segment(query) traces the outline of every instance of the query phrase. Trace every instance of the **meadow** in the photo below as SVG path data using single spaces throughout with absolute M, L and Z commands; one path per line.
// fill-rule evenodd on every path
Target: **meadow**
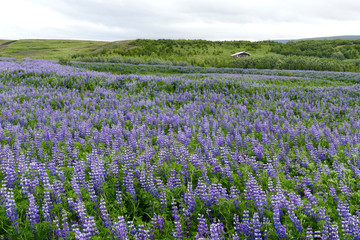
M 359 190 L 360 170 L 359 144 L 360 140 L 360 74 L 345 72 L 219 68 L 163 65 L 159 66 L 101 63 L 66 62 L 72 65 L 60 65 L 58 61 L 25 59 L 0 58 L 0 236 L 5 239 L 207 239 L 360 239 L 360 194 Z
M 49 60 L 56 59 L 90 62 L 105 62 L 139 64 L 211 67 L 246 68 L 269 69 L 331 71 L 360 72 L 360 40 L 311 40 L 291 41 L 284 43 L 273 41 L 222 41 L 157 39 L 159 40 L 142 39 L 107 42 L 76 40 L 56 40 L 34 39 L 25 39 L 16 41 L 0 40 L 0 57 L 11 57 L 19 59 L 28 58 L 45 59 Z M 252 57 L 233 59 L 229 55 L 240 51 L 248 51 Z

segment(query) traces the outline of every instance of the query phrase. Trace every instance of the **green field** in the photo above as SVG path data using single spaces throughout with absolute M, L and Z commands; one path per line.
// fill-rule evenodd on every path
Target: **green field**
M 317 70 L 360 72 L 360 40 L 305 40 L 293 42 L 281 43 L 274 41 L 260 41 L 256 42 L 244 41 L 219 41 L 197 40 L 178 40 L 160 39 L 156 40 L 139 39 L 110 42 L 69 40 L 20 40 L 16 41 L 0 40 L 0 57 L 51 59 L 68 59 L 68 61 L 105 62 L 159 65 L 188 65 L 204 67 L 218 67 L 276 69 Z M 252 56 L 233 60 L 229 55 L 241 51 L 249 52 Z
M 92 52 L 96 49 L 103 46 L 106 42 L 91 41 L 69 40 L 48 40 L 31 39 L 27 40 L 19 40 L 9 44 L 2 47 L 3 44 L 9 42 L 8 40 L 0 40 L 0 56 L 8 57 L 21 58 L 27 57 L 29 58 L 52 59 L 57 59 L 63 57 L 67 57 L 73 53 L 88 54 Z

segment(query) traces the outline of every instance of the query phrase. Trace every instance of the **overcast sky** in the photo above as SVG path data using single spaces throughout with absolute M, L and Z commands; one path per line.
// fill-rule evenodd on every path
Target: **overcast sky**
M 216 0 L 83 0 L 3 0 L 0 5 L 0 39 L 27 39 L 31 38 L 101 40 L 110 41 L 143 38 L 157 39 L 161 38 L 182 39 L 235 40 L 252 40 L 287 39 L 342 35 L 360 35 L 360 0 Z

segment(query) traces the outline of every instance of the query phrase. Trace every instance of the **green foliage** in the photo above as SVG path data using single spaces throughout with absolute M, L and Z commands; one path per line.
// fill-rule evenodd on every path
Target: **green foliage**
M 68 58 L 61 57 L 61 59 L 60 57 L 58 63 L 62 65 L 70 65 L 68 66 L 72 65 L 71 60 Z
M 26 57 L 28 58 L 53 59 L 58 59 L 62 57 L 71 57 L 71 58 L 84 56 L 103 46 L 104 46 L 105 42 L 95 41 L 66 40 L 31 39 L 21 40 L 14 41 L 10 44 L 6 45 L 6 47 L 0 49 L 0 56 L 9 57 L 22 58 Z
M 20 40 L 7 45 L 5 49 L 0 50 L 0 56 L 41 58 L 50 59 L 58 59 L 61 64 L 69 65 L 70 59 L 91 62 L 101 62 L 160 65 L 215 67 L 249 67 L 265 69 L 295 69 L 341 71 L 360 71 L 360 40 L 307 40 L 283 43 L 272 41 L 260 41 L 256 42 L 244 41 L 218 41 L 196 40 L 182 40 L 160 39 L 156 40 L 142 39 L 131 41 L 118 41 L 107 43 L 102 42 L 55 40 Z M 234 62 L 230 55 L 239 51 L 246 51 L 251 53 L 251 57 L 243 58 L 238 62 Z M 124 71 L 123 74 L 132 73 Z M 335 60 L 346 60 L 341 62 Z
M 334 71 L 351 71 L 358 72 L 360 71 L 360 67 L 355 64 L 351 62 L 346 62 L 339 60 L 342 57 L 337 53 L 333 59 L 327 58 L 308 57 L 302 56 L 299 57 L 295 56 L 275 56 L 275 55 L 241 58 L 239 58 L 231 62 L 231 67 L 246 68 L 271 69 L 301 70 Z
M 337 60 L 350 59 L 355 59 L 359 57 L 360 45 L 360 41 L 349 40 L 309 41 L 289 42 L 284 44 L 270 41 L 253 42 L 245 41 L 217 41 L 195 40 L 174 40 L 162 39 L 156 40 L 138 39 L 128 43 L 129 48 L 105 49 L 101 54 L 96 53 L 80 58 L 81 61 L 94 62 L 128 63 L 132 64 L 173 65 L 181 66 L 188 65 L 204 67 L 229 67 L 271 69 L 292 69 L 315 70 L 344 71 L 360 71 L 359 64 L 355 61 L 345 62 Z M 241 58 L 234 60 L 230 58 L 230 54 L 243 50 L 250 52 L 253 56 Z M 122 73 L 130 73 L 126 71 Z
M 354 59 L 359 58 L 360 54 L 360 40 L 304 40 L 295 42 L 291 41 L 286 43 L 276 45 L 272 47 L 270 51 L 279 54 L 287 56 L 291 55 L 296 56 L 309 56 L 323 58 L 331 58 L 334 52 L 338 52 L 341 51 L 346 59 Z
M 340 51 L 336 51 L 338 52 L 334 52 L 331 56 L 333 58 L 341 60 L 345 59 L 345 58 L 344 54 Z

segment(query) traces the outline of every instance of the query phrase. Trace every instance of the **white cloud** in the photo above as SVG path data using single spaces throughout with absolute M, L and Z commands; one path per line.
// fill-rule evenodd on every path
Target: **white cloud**
M 239 39 L 250 40 L 256 40 L 343 35 L 353 35 L 360 34 L 357 30 L 360 22 L 360 2 L 353 0 L 336 1 L 332 0 L 303 1 L 283 0 L 221 0 L 171 0 L 63 0 L 14 0 L 2 2 L 0 18 L 0 39 L 39 38 L 58 38 L 104 40 L 116 40 L 142 38 L 181 38 L 188 39 L 233 40 Z

